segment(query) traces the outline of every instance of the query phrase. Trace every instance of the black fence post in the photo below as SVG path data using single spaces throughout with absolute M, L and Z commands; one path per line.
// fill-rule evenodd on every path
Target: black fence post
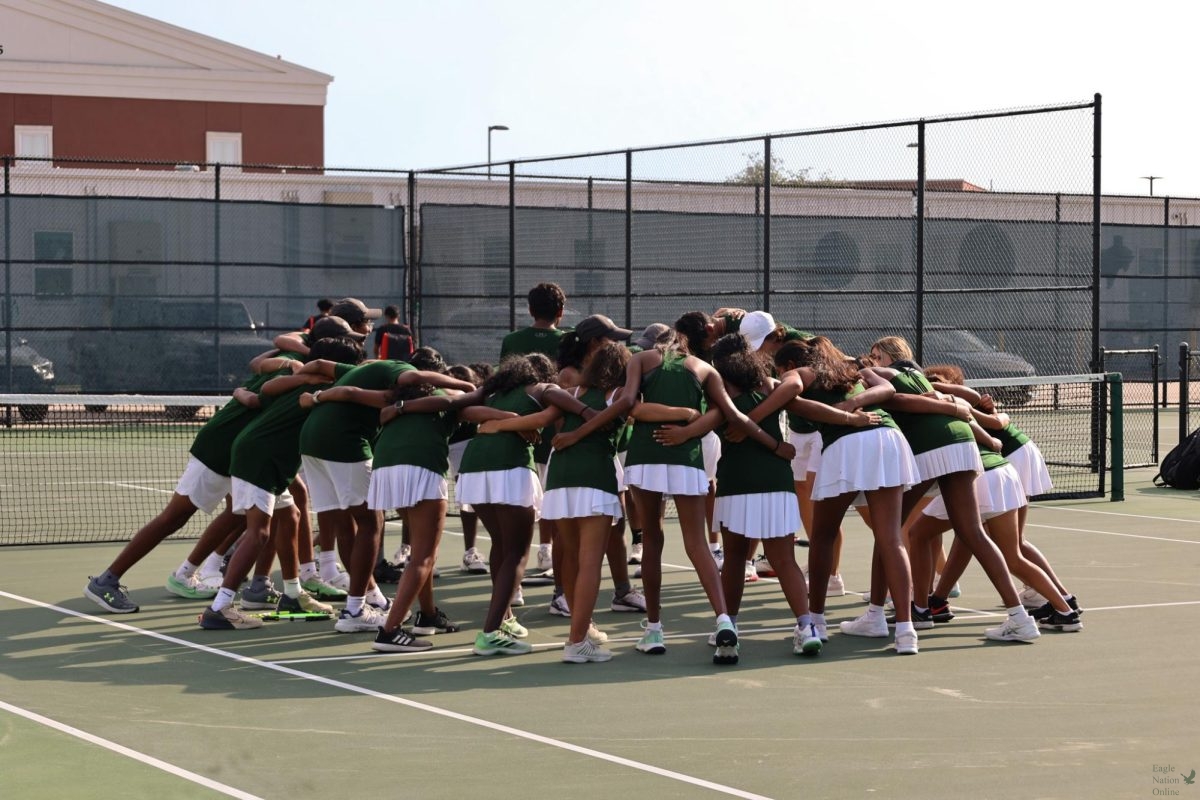
M 1189 412 L 1190 400 L 1189 396 L 1190 384 L 1190 370 L 1191 354 L 1187 341 L 1179 343 L 1179 414 L 1178 423 L 1179 441 L 1182 442 L 1189 433 Z
M 772 140 L 771 136 L 765 136 L 764 144 L 763 221 L 762 225 L 763 235 L 762 247 L 763 267 L 763 311 L 770 312 L 771 282 L 771 195 L 772 173 Z
M 420 278 L 418 270 L 416 223 L 416 173 L 410 170 L 407 177 L 407 271 L 405 312 L 407 320 L 421 342 L 420 321 Z
M 214 166 L 214 299 L 213 307 L 214 323 L 214 350 L 215 372 L 212 376 L 215 386 L 223 372 L 222 368 L 221 347 L 221 242 L 221 164 L 217 162 Z
M 12 157 L 5 155 L 3 159 L 4 207 L 4 272 L 5 298 L 4 302 L 5 364 L 4 386 L 6 391 L 12 391 L 13 387 L 12 326 L 13 309 L 11 279 L 11 229 L 10 206 L 10 184 Z M 9 408 L 5 411 L 10 415 L 13 409 Z
M 1151 458 L 1156 465 L 1159 460 L 1159 445 L 1160 433 L 1159 410 L 1159 368 L 1160 362 L 1159 345 L 1155 344 L 1152 348 L 1151 361 L 1152 387 L 1152 449 Z
M 633 150 L 625 150 L 625 225 L 625 322 L 626 326 L 632 326 L 633 259 L 632 254 L 632 216 L 633 212 L 632 191 Z
M 1093 137 L 1092 235 L 1092 268 L 1091 367 L 1094 373 L 1100 371 L 1100 266 L 1101 218 L 1102 110 L 1100 93 L 1095 93 L 1094 98 Z M 1093 439 L 1091 443 L 1092 461 L 1098 468 L 1102 468 L 1105 443 L 1101 426 L 1097 424 L 1093 430 Z M 1100 386 L 1093 386 L 1092 393 L 1093 418 L 1103 421 L 1107 412 Z
M 924 277 L 925 234 L 924 229 L 925 207 L 926 159 L 926 123 L 921 119 L 918 123 L 917 139 L 918 157 L 916 191 L 916 293 L 914 354 L 919 364 L 923 361 L 924 315 Z
M 516 271 L 515 214 L 515 161 L 509 161 L 509 218 L 508 222 L 509 276 L 509 309 L 510 313 L 509 330 L 516 330 Z

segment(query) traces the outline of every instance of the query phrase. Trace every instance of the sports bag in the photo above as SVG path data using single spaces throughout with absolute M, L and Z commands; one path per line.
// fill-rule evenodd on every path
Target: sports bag
M 1196 429 L 1186 437 L 1165 456 L 1153 481 L 1156 486 L 1167 486 L 1179 489 L 1200 489 L 1200 429 Z

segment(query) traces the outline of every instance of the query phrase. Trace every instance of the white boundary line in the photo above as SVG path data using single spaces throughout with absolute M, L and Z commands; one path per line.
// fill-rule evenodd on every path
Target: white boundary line
M 1038 503 L 1030 503 L 1031 508 L 1055 511 L 1068 511 L 1078 513 L 1085 513 L 1107 515 L 1141 519 L 1197 524 L 1197 520 L 1193 519 L 1184 519 L 1134 514 L 1078 508 L 1069 506 L 1057 506 L 1045 505 Z
M 645 772 L 746 800 L 772 800 L 768 797 L 600 751 L 512 727 L 333 679 L 320 676 L 209 646 L 199 644 L 141 628 L 69 609 L 0 590 L 0 597 L 151 638 L 235 661 L 247 665 L 259 667 L 357 694 L 407 707 L 559 749 Z
M 1060 526 L 1044 525 L 1027 522 L 1025 527 L 1072 532 L 1099 534 L 1125 538 L 1129 538 L 1196 545 L 1200 545 L 1200 540 L 1187 540 L 1153 536 L 1105 531 L 1090 529 L 1082 529 Z
M 246 800 L 263 800 L 258 796 L 235 788 L 100 737 L 0 700 L 0 709 L 4 710 L 32 721 L 106 749 L 229 796 Z

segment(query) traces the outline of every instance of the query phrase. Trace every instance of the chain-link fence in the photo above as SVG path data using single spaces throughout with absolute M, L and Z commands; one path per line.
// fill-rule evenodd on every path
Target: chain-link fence
M 1123 376 L 1124 446 L 1125 468 L 1156 466 L 1160 458 L 1160 411 L 1165 402 L 1167 383 L 1162 373 L 1158 346 L 1152 348 L 1120 350 L 1101 347 L 1100 356 L 1100 371 L 1105 373 L 1116 372 Z

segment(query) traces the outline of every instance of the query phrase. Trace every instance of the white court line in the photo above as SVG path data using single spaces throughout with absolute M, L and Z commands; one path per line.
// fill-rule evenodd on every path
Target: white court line
M 104 482 L 104 484 L 133 490 L 166 494 L 173 494 L 173 490 L 159 489 L 151 487 L 118 482 Z
M 1072 532 L 1090 533 L 1129 538 L 1196 545 L 1200 545 L 1200 541 L 1194 540 L 1184 540 L 1171 538 L 1114 532 L 1090 529 L 1081 529 L 1059 526 L 1034 524 L 1027 522 L 1025 527 Z
M 1033 508 L 1056 511 L 1068 511 L 1078 513 L 1086 513 L 1107 515 L 1150 520 L 1187 523 L 1200 524 L 1196 519 L 1184 519 L 1133 514 L 1077 508 L 1068 506 L 1051 506 L 1034 503 L 1029 505 Z
M 143 753 L 139 752 L 28 710 L 0 701 L 0 708 L 27 719 L 107 749 L 158 769 L 229 796 L 246 800 L 263 800 L 258 796 L 226 785 Z
M 328 686 L 433 714 L 541 744 L 645 772 L 746 800 L 772 800 L 765 796 L 578 745 L 401 697 L 387 694 L 338 680 L 320 676 L 209 646 L 199 644 L 141 628 L 69 609 L 0 590 L 0 597 L 122 630 L 235 661 L 243 664 L 259 667 Z

